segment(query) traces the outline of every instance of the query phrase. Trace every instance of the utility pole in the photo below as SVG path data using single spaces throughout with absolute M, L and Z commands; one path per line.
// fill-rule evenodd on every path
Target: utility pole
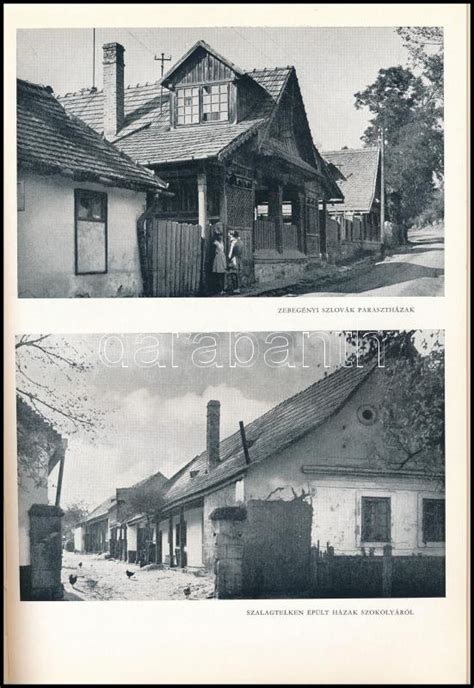
M 385 132 L 383 124 L 381 130 L 381 145 L 380 149 L 381 161 L 381 203 L 380 207 L 381 211 L 380 213 L 381 235 L 381 241 L 383 244 L 385 237 L 384 238 L 385 215 L 385 180 L 384 165 L 385 143 L 384 139 L 385 137 Z
M 162 52 L 160 57 L 159 57 L 155 55 L 154 58 L 155 61 L 160 61 L 161 63 L 161 78 L 163 78 L 164 72 L 164 63 L 172 60 L 172 56 L 165 57 L 165 53 Z M 162 113 L 163 90 L 163 88 L 161 84 L 160 97 L 160 113 Z
M 93 77 L 92 84 L 94 91 L 95 89 L 95 59 L 96 45 L 96 41 L 95 28 L 93 28 Z

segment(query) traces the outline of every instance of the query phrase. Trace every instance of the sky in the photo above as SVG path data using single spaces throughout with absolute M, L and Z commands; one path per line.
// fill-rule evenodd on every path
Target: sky
M 97 88 L 102 88 L 102 45 L 115 40 L 125 46 L 125 84 L 154 82 L 160 78 L 160 63 L 153 58 L 162 53 L 173 58 L 165 66 L 165 72 L 198 40 L 204 40 L 225 57 L 243 69 L 295 66 L 315 143 L 320 150 L 340 149 L 344 146 L 361 147 L 360 139 L 368 123 L 368 112 L 355 110 L 353 95 L 375 80 L 379 69 L 407 63 L 408 54 L 394 28 L 319 28 L 241 27 L 221 28 L 96 28 L 95 72 Z M 17 76 L 33 82 L 51 86 L 58 96 L 93 85 L 93 33 L 91 29 L 23 29 L 17 31 Z
M 239 430 L 239 420 L 247 423 L 330 372 L 346 357 L 347 351 L 341 347 L 344 341 L 338 333 L 311 333 L 303 346 L 302 333 L 249 333 L 236 341 L 236 335 L 214 334 L 211 339 L 205 334 L 153 335 L 51 335 L 47 341 L 56 353 L 88 364 L 90 370 L 73 373 L 55 359 L 54 364 L 28 349 L 19 350 L 22 364 L 29 378 L 47 387 L 34 389 L 51 402 L 49 390 L 53 390 L 60 407 L 68 410 L 72 401 L 77 403 L 98 426 L 93 435 L 82 430 L 75 433 L 59 418 L 50 416 L 55 426 L 68 440 L 61 502 L 66 506 L 80 500 L 93 507 L 115 492 L 115 487 L 126 487 L 159 470 L 168 478 L 206 447 L 206 405 L 211 398 L 221 401 L 221 439 Z M 50 482 L 53 493 L 58 475 L 53 471 Z M 22 378 L 19 388 L 31 390 L 26 380 Z
M 33 389 L 25 378 L 17 380 L 17 387 L 38 393 L 51 403 L 51 389 L 61 409 L 70 410 L 72 402 L 85 411 L 96 427 L 92 434 L 82 430 L 75 432 L 57 416 L 49 416 L 54 425 L 68 441 L 61 500 L 63 507 L 81 500 L 92 508 L 114 493 L 117 487 L 126 487 L 160 470 L 168 478 L 206 448 L 206 406 L 210 399 L 221 401 L 221 440 L 237 431 L 241 419 L 247 424 L 281 402 L 329 374 L 344 362 L 351 351 L 340 332 L 268 332 L 264 333 L 211 333 L 87 335 L 49 335 L 45 343 L 57 354 L 88 365 L 86 372 L 73 372 L 57 358 L 48 361 L 33 349 L 19 349 L 20 363 L 29 378 L 45 387 Z M 50 475 L 51 496 L 55 493 L 57 470 Z M 425 334 L 429 344 L 429 333 L 425 332 L 417 337 L 420 351 Z

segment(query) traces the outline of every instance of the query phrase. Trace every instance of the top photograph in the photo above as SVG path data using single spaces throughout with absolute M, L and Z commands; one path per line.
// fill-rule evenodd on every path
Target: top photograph
M 22 298 L 301 297 L 431 297 L 444 295 L 444 63 L 442 27 L 306 28 L 284 27 L 18 29 L 17 34 L 17 226 L 18 296 Z

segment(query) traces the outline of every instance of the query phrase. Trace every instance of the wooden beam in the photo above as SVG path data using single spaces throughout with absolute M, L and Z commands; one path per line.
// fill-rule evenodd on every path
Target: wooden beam
M 243 421 L 239 421 L 239 425 L 242 443 L 244 454 L 246 464 L 249 465 L 251 461 L 250 460 L 247 441 L 246 436 L 245 429 Z
M 60 502 L 64 469 L 65 457 L 65 453 L 67 445 L 67 441 L 63 440 L 62 447 L 60 463 L 59 468 L 58 481 L 56 493 L 55 504 L 56 508 L 60 506 Z
M 173 521 L 172 512 L 170 512 L 169 519 L 169 529 L 168 533 L 169 547 L 169 560 L 170 558 L 169 564 L 171 568 L 174 564 L 173 537 Z
M 198 221 L 201 228 L 201 237 L 205 239 L 208 218 L 207 213 L 207 176 L 205 171 L 198 173 L 197 177 L 198 193 Z
M 179 527 L 180 535 L 180 565 L 182 569 L 186 565 L 184 564 L 185 558 L 185 547 L 183 535 L 184 525 L 185 520 L 184 517 L 184 509 L 182 506 L 180 509 L 180 529 Z
M 283 238 L 282 234 L 283 228 L 282 205 L 283 199 L 283 188 L 281 184 L 277 183 L 273 189 L 269 191 L 268 198 L 268 219 L 273 222 L 275 226 L 276 244 L 277 250 L 281 253 L 283 250 Z

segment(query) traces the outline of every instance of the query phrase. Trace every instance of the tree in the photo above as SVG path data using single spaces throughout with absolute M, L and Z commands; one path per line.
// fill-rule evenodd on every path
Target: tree
M 63 436 L 69 436 L 79 431 L 93 435 L 102 426 L 104 413 L 91 405 L 85 377 L 92 366 L 88 361 L 86 351 L 80 351 L 69 342 L 60 337 L 49 335 L 23 335 L 18 337 L 15 344 L 16 356 L 16 392 L 19 405 L 23 404 L 34 413 L 22 414 L 18 416 L 18 470 L 21 484 L 21 475 L 27 476 L 33 480 L 36 485 L 43 485 L 47 482 L 49 454 L 46 447 L 40 446 L 39 436 L 35 429 L 43 420 Z
M 87 516 L 89 512 L 88 508 L 82 501 L 73 503 L 66 507 L 63 507 L 62 529 L 62 533 L 65 540 L 73 539 L 74 535 L 74 530 L 77 524 Z
M 372 116 L 362 138 L 364 144 L 370 146 L 379 145 L 382 130 L 385 146 L 385 178 L 388 215 L 398 224 L 406 242 L 408 229 L 430 205 L 443 185 L 444 173 L 444 136 L 443 132 L 442 81 L 443 56 L 442 49 L 433 56 L 423 52 L 426 47 L 421 34 L 412 35 L 408 29 L 400 29 L 402 37 L 410 46 L 413 64 L 417 66 L 419 74 L 410 68 L 399 66 L 379 70 L 376 81 L 354 95 L 356 109 L 367 108 Z
M 382 407 L 382 423 L 387 442 L 395 445 L 400 451 L 403 457 L 399 464 L 400 469 L 409 463 L 420 462 L 425 469 L 433 470 L 439 467 L 444 458 L 445 422 L 445 361 L 443 349 L 435 347 L 424 355 L 420 355 L 414 360 L 402 358 L 396 359 L 392 362 L 387 372 L 387 380 Z
M 402 38 L 404 45 L 409 52 L 411 65 L 415 69 L 419 69 L 423 77 L 429 82 L 433 95 L 442 103 L 444 99 L 444 40 L 443 29 L 440 27 L 398 27 L 395 32 Z
M 159 513 L 163 506 L 163 500 L 161 488 L 166 479 L 163 476 L 163 481 L 159 480 L 149 479 L 141 485 L 133 488 L 129 497 L 127 507 L 131 515 L 144 515 L 146 523 L 146 537 L 144 545 L 145 551 L 139 554 L 140 559 L 142 564 L 148 564 L 152 559 L 153 540 L 151 535 L 153 526 L 156 524 L 159 518 Z
M 47 335 L 23 335 L 17 338 L 15 345 L 16 359 L 16 393 L 24 401 L 40 416 L 60 432 L 71 434 L 81 430 L 91 434 L 102 425 L 103 412 L 91 407 L 88 390 L 84 383 L 83 374 L 92 369 L 85 351 L 81 352 L 64 338 Z
M 429 471 L 438 469 L 444 460 L 445 416 L 445 360 L 442 332 L 433 331 L 428 335 L 423 331 L 413 330 L 401 331 L 399 330 L 345 332 L 344 337 L 355 349 L 352 358 L 355 363 L 357 354 L 359 363 L 371 360 L 383 350 L 385 381 L 381 410 L 381 417 L 384 435 L 387 445 L 395 447 L 402 458 L 395 467 L 400 469 L 409 464 L 419 463 Z

